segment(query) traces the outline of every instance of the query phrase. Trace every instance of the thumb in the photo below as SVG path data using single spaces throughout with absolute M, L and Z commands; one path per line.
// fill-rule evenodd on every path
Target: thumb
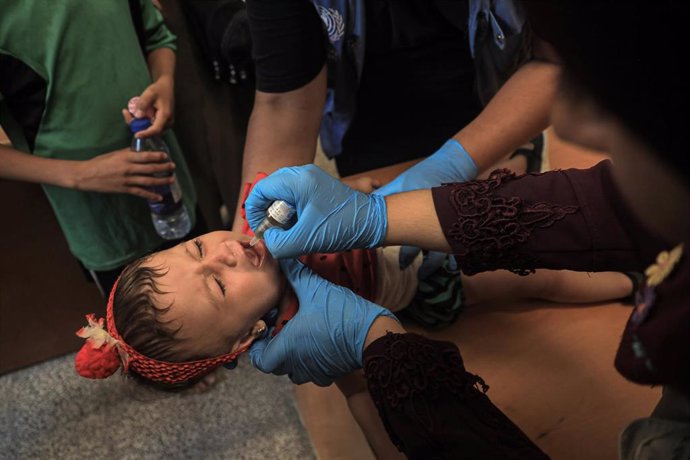
M 272 227 L 266 230 L 263 235 L 264 243 L 274 257 L 278 259 L 293 258 L 302 255 L 300 248 L 293 244 L 290 244 L 290 240 L 295 238 L 294 232 L 295 228 L 294 225 L 291 229 L 285 230 L 280 228 Z
M 139 97 L 137 103 L 137 107 L 134 116 L 138 118 L 147 117 L 152 119 L 154 112 L 153 104 L 155 99 L 155 93 L 147 88 Z
M 297 259 L 281 259 L 279 262 L 284 274 L 293 288 L 297 296 L 300 303 L 300 312 L 306 311 L 314 307 L 313 300 L 317 294 L 323 290 L 325 285 L 327 289 L 328 282 L 319 276 Z
M 249 351 L 250 362 L 256 368 L 265 373 L 272 373 L 275 371 L 282 359 L 282 354 L 278 352 L 277 347 L 269 347 L 269 343 L 271 342 L 271 337 L 267 337 L 262 339 L 254 341 Z
M 245 200 L 244 205 L 247 221 L 252 229 L 255 230 L 256 228 L 266 216 L 267 210 L 274 201 L 272 198 L 266 196 L 262 191 L 262 183 L 265 181 L 261 180 L 255 185 Z
M 310 269 L 297 259 L 280 259 L 279 262 L 283 273 L 294 288 L 302 284 L 305 278 L 309 278 L 312 273 Z

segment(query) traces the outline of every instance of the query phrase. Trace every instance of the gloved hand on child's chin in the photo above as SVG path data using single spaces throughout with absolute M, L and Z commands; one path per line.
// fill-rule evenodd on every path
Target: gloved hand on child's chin
M 256 184 L 245 203 L 247 219 L 251 228 L 255 229 L 265 217 L 267 208 L 276 200 L 283 200 L 296 208 L 297 222 L 289 229 L 270 228 L 264 234 L 264 242 L 275 258 L 289 258 L 309 253 L 322 252 L 329 253 L 358 248 L 373 248 L 381 245 L 385 237 L 387 229 L 387 211 L 384 197 L 369 195 L 352 189 L 314 165 L 282 168 Z
M 391 312 L 355 294 L 350 290 L 333 284 L 316 275 L 307 267 L 293 259 L 280 260 L 284 274 L 292 285 L 299 300 L 299 311 L 275 337 L 256 341 L 249 351 L 252 364 L 261 371 L 279 375 L 288 374 L 293 383 L 300 384 L 311 381 L 320 386 L 327 386 L 337 378 L 362 367 L 362 357 L 365 340 L 371 326 L 377 317 L 383 315 L 396 318 Z
M 400 174 L 396 179 L 374 191 L 373 194 L 387 196 L 392 194 L 435 187 L 444 183 L 463 182 L 474 179 L 478 173 L 478 169 L 474 161 L 460 143 L 453 139 L 449 139 L 442 147 L 429 157 Z M 438 253 L 430 253 L 425 258 L 419 273 L 419 280 L 438 269 L 446 254 Z M 412 262 L 422 249 L 409 246 L 403 246 L 400 251 L 399 262 L 400 268 L 404 269 Z

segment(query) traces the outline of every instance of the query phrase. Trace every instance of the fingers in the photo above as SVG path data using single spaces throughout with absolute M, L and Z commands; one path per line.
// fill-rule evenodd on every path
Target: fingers
M 286 240 L 290 240 L 289 236 L 294 227 L 290 230 L 285 230 L 273 227 L 265 231 L 263 236 L 264 242 L 275 259 L 283 259 L 293 257 L 297 257 L 302 254 L 294 254 L 286 244 Z
M 245 201 L 245 210 L 248 222 L 253 231 L 259 225 L 266 215 L 266 211 L 271 204 L 278 199 L 282 199 L 294 206 L 294 198 L 291 192 L 291 176 L 284 174 L 284 167 L 255 185 L 250 194 Z M 286 199 L 286 195 L 290 195 L 290 199 Z
M 420 253 L 421 249 L 417 247 L 411 246 L 401 246 L 399 254 L 399 266 L 401 270 L 402 270 L 408 267 Z
M 164 164 L 164 162 L 169 159 L 167 154 L 161 151 L 155 152 L 152 151 L 134 152 L 128 149 L 124 150 L 127 154 L 127 158 L 130 162 L 135 163 L 149 163 Z
M 290 204 L 294 204 L 294 194 L 292 190 L 294 183 L 295 176 L 291 168 L 282 168 L 256 184 L 252 190 L 245 203 L 245 208 L 249 214 L 250 208 L 256 208 L 265 211 L 272 202 L 280 199 L 286 201 Z
M 141 187 L 130 186 L 126 188 L 125 193 L 133 195 L 138 197 L 143 198 L 149 201 L 158 202 L 163 200 L 163 196 Z
M 297 210 L 297 215 L 301 213 L 302 208 L 306 203 L 299 199 L 300 195 L 310 197 L 309 189 L 310 183 L 314 183 L 319 172 L 328 175 L 315 165 L 305 165 L 305 166 L 281 168 L 255 185 L 245 202 L 245 211 L 250 227 L 254 230 L 264 218 L 267 209 L 275 200 L 283 200 Z
M 155 115 L 152 119 L 152 125 L 145 130 L 140 132 L 140 137 L 148 137 L 158 135 L 164 131 L 167 124 L 170 119 L 171 115 L 170 111 L 166 109 L 161 108 L 155 111 Z
M 175 164 L 171 162 L 167 162 L 163 163 L 136 163 L 130 164 L 126 171 L 126 175 L 160 175 L 164 174 L 167 176 L 171 175 L 175 168 Z
M 163 152 L 135 152 L 127 151 L 127 158 L 129 163 L 125 165 L 124 171 L 124 175 L 129 176 L 144 176 L 165 175 L 168 179 L 176 167 L 173 162 L 168 160 L 168 156 Z M 159 185 L 159 182 L 151 182 L 142 185 Z M 161 179 L 161 177 L 157 177 L 154 179 Z M 166 183 L 171 183 L 171 180 Z
M 249 351 L 250 362 L 256 368 L 265 373 L 273 373 L 279 375 L 285 374 L 285 372 L 279 369 L 280 365 L 286 358 L 285 354 L 279 345 L 279 336 L 272 339 L 267 337 L 263 339 L 254 341 Z
M 149 87 L 145 89 L 139 97 L 137 103 L 137 108 L 135 111 L 134 116 L 137 118 L 145 118 L 143 117 L 151 118 L 155 115 L 154 108 L 154 103 L 158 95 Z
M 131 175 L 133 176 L 128 176 L 124 179 L 125 185 L 132 186 L 143 187 L 147 187 L 164 186 L 172 184 L 175 180 L 174 176 L 158 177 L 153 177 L 145 175 Z
M 127 125 L 131 124 L 134 118 L 132 114 L 126 109 L 122 109 L 122 113 L 123 117 L 124 120 Z
M 172 115 L 172 110 L 169 103 L 158 94 L 158 93 L 151 84 L 138 98 L 137 103 L 137 107 L 133 115 L 137 118 L 149 118 L 152 122 L 151 126 L 145 130 L 139 132 L 135 135 L 140 138 L 153 136 L 161 134 L 165 128 Z
M 295 283 L 300 281 L 304 276 L 311 276 L 311 271 L 303 263 L 296 259 L 280 259 L 279 262 L 283 273 L 290 282 L 294 286 Z

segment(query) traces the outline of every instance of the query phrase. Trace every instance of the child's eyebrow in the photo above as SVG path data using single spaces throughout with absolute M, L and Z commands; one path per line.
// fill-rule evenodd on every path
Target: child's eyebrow
M 188 243 L 192 240 L 189 240 L 182 243 L 180 243 L 183 247 L 185 251 L 189 256 L 195 260 L 197 260 L 198 256 L 195 256 L 189 248 L 189 244 Z
M 209 299 L 215 308 L 219 309 L 221 307 L 217 303 L 218 301 L 217 296 L 214 292 L 213 288 L 206 282 L 204 282 L 205 289 L 207 293 Z M 183 247 L 186 254 L 195 261 L 199 260 L 198 259 L 198 255 L 194 254 L 190 249 L 188 243 L 193 240 L 189 240 L 179 244 Z

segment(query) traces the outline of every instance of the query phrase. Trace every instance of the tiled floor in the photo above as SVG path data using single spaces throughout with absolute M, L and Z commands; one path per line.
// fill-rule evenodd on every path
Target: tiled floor
M 468 370 L 482 376 L 491 387 L 488 394 L 494 402 L 554 459 L 616 459 L 617 435 L 628 422 L 649 414 L 659 398 L 660 391 L 626 382 L 613 368 L 613 359 L 630 307 L 616 303 L 593 305 L 565 305 L 532 301 L 477 306 L 467 310 L 453 326 L 441 332 L 429 332 L 410 326 L 412 330 L 440 339 L 453 341 L 459 345 Z M 295 393 L 302 417 L 321 459 L 367 459 L 373 456 L 361 432 L 350 415 L 343 398 L 335 387 L 321 388 L 311 385 L 295 386 Z M 549 133 L 549 161 L 551 168 L 586 167 L 595 164 L 605 158 L 602 154 L 582 150 L 559 140 Z

